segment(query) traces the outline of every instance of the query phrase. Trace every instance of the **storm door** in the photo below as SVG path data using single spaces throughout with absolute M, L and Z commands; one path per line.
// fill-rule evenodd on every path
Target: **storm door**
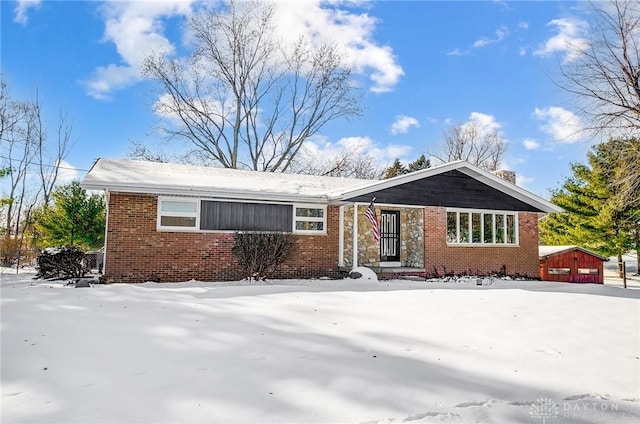
M 380 218 L 380 250 L 381 262 L 396 262 L 400 261 L 400 211 L 388 211 L 382 210 Z

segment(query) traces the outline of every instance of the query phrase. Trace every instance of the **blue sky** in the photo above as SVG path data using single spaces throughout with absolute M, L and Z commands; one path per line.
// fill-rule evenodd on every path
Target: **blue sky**
M 376 156 L 383 165 L 391 162 L 396 156 L 407 162 L 436 149 L 448 127 L 474 121 L 487 130 L 497 129 L 510 146 L 502 166 L 517 172 L 519 185 L 545 198 L 570 173 L 570 162 L 584 161 L 591 140 L 580 136 L 581 120 L 571 112 L 572 99 L 553 84 L 561 63 L 576 59 L 569 54 L 568 45 L 586 42 L 588 31 L 588 10 L 583 2 L 526 1 L 434 1 L 336 2 L 330 7 L 318 0 L 292 3 L 278 2 L 278 30 L 286 38 L 302 33 L 307 37 L 334 41 L 343 47 L 358 70 L 358 77 L 365 91 L 363 117 L 333 123 L 311 142 L 318 152 L 330 153 L 346 145 L 355 145 Z M 13 98 L 33 99 L 37 89 L 52 131 L 61 108 L 74 120 L 73 147 L 65 165 L 78 170 L 67 174 L 81 178 L 97 157 L 124 158 L 131 142 L 158 143 L 159 135 L 154 129 L 160 118 L 151 111 L 157 95 L 151 82 L 141 79 L 138 70 L 147 52 L 159 47 L 178 56 L 187 50 L 182 19 L 198 7 L 198 2 L 189 0 L 158 2 L 38 1 L 1 1 L 1 72 Z

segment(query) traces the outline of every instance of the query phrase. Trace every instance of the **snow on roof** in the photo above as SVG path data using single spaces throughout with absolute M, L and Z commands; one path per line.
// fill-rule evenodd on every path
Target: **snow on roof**
M 162 163 L 122 159 L 108 159 L 100 158 L 85 177 L 81 184 L 85 189 L 149 193 L 171 195 L 223 196 L 229 198 L 248 198 L 260 200 L 325 202 L 327 198 L 327 194 L 334 191 L 349 190 L 371 184 L 372 180 L 263 172 Z
M 581 247 L 574 245 L 562 245 L 558 246 L 539 246 L 539 257 L 542 258 L 550 256 L 575 250 L 578 250 L 583 252 L 594 256 L 606 261 L 610 260 L 609 259 L 596 253 L 590 251 Z
M 326 203 L 332 201 L 344 201 L 359 195 L 369 193 L 437 175 L 452 170 L 457 170 L 479 181 L 546 212 L 555 212 L 562 211 L 559 207 L 519 187 L 463 161 L 452 162 L 384 180 L 372 180 L 263 172 L 151 162 L 122 159 L 108 159 L 100 158 L 85 177 L 80 185 L 86 189 L 182 196 L 186 195 L 218 198 L 291 202 Z

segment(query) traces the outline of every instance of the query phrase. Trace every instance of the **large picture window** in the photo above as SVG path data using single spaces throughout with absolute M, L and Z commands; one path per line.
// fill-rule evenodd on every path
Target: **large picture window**
M 503 212 L 457 209 L 447 209 L 447 243 L 452 244 L 477 245 L 518 245 L 517 218 L 517 213 L 513 212 Z
M 199 229 L 199 200 L 183 198 L 160 198 L 158 201 L 158 218 L 157 225 L 158 229 L 173 230 L 179 230 L 186 231 Z

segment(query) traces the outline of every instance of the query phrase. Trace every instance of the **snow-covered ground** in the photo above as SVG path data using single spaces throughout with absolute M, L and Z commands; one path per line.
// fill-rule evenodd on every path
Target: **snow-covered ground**
M 197 283 L 122 285 L 94 285 L 90 288 L 71 288 L 60 283 L 33 281 L 30 274 L 1 274 L 1 423 L 142 423 L 241 422 L 245 423 L 316 422 L 330 423 L 465 422 L 528 423 L 636 423 L 640 421 L 640 290 L 608 286 L 515 281 L 498 281 L 478 287 L 474 280 L 455 283 L 415 281 L 289 280 L 266 283 Z

